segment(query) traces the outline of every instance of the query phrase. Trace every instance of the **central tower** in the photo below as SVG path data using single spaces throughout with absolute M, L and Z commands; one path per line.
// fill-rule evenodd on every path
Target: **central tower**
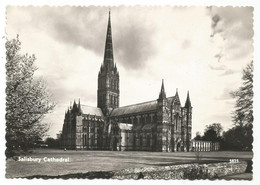
M 102 64 L 101 65 L 100 70 L 98 76 L 98 80 L 97 101 L 97 106 L 102 109 L 103 112 L 106 116 L 109 112 L 109 109 L 111 109 L 119 107 L 119 73 L 117 70 L 116 64 L 114 62 L 113 51 L 112 36 L 111 23 L 110 16 L 110 12 L 109 10 L 109 15 L 108 22 L 106 38 L 104 55 L 104 59 Z

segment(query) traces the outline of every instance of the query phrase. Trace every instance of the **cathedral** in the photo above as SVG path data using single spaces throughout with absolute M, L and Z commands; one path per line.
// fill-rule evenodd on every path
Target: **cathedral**
M 113 51 L 110 12 L 109 12 L 104 55 L 104 59 L 99 71 L 98 76 L 97 103 L 97 107 L 93 107 L 81 104 L 80 99 L 76 104 L 75 100 L 65 113 L 65 117 L 61 137 L 63 148 L 81 150 L 102 150 L 125 151 L 149 151 L 164 152 L 187 151 L 191 150 L 192 108 L 188 91 L 185 105 L 181 106 L 177 90 L 174 96 L 166 97 L 163 80 L 157 99 L 150 101 L 121 107 L 119 106 L 120 94 L 119 72 L 114 62 Z

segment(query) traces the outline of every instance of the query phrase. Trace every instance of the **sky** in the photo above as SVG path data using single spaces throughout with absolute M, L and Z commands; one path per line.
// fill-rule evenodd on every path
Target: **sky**
M 253 7 L 212 7 L 134 6 L 130 7 L 121 6 L 117 7 L 110 7 L 111 13 L 112 35 L 115 61 L 120 75 L 120 106 L 128 105 L 158 99 L 162 80 L 163 78 L 167 96 L 174 96 L 177 88 L 182 105 L 184 105 L 188 90 L 193 108 L 192 132 L 193 138 L 196 132 L 203 133 L 206 125 L 214 123 L 221 123 L 225 131 L 233 126 L 231 114 L 234 108 L 234 100 L 229 94 L 241 85 L 242 70 L 253 58 Z M 16 38 L 17 33 L 22 44 L 21 53 L 35 54 L 37 59 L 35 64 L 38 68 L 35 76 L 44 78 L 53 99 L 57 104 L 53 112 L 47 115 L 42 121 L 50 125 L 49 136 L 54 137 L 62 129 L 64 114 L 71 102 L 80 100 L 83 105 L 97 106 L 97 79 L 100 66 L 103 61 L 109 7 L 97 7 L 93 6 L 83 7 L 70 6 L 58 7 L 37 7 L 29 6 L 17 7 L 7 6 L 6 34 L 8 39 Z

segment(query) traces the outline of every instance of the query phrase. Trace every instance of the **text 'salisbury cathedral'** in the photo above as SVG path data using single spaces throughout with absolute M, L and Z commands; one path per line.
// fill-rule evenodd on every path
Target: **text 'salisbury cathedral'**
M 182 108 L 177 91 L 175 96 L 167 97 L 164 87 L 164 83 L 162 82 L 160 93 L 156 100 L 122 107 L 119 107 L 119 99 L 120 95 L 119 84 L 119 72 L 114 62 L 113 53 L 112 37 L 110 16 L 109 12 L 105 49 L 104 60 L 100 68 L 98 76 L 97 107 L 92 107 L 83 105 L 79 102 L 74 104 L 66 111 L 61 138 L 63 147 L 70 149 L 99 150 L 120 150 L 149 151 L 161 151 L 165 152 L 184 151 L 190 151 L 191 134 L 192 124 L 192 109 L 189 92 L 184 106 Z

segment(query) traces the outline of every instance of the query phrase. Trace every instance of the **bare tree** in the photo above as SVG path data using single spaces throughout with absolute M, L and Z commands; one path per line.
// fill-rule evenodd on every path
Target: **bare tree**
M 19 148 L 25 150 L 36 140 L 44 136 L 48 129 L 48 125 L 42 123 L 41 121 L 45 115 L 55 108 L 55 104 L 51 101 L 50 94 L 48 93 L 46 85 L 42 79 L 34 77 L 34 74 L 37 69 L 34 64 L 36 59 L 34 55 L 30 56 L 28 54 L 22 55 L 19 53 L 21 48 L 21 43 L 17 35 L 17 39 L 7 40 L 6 45 L 6 143 L 7 148 L 6 153 L 7 157 L 14 154 L 12 153 Z

